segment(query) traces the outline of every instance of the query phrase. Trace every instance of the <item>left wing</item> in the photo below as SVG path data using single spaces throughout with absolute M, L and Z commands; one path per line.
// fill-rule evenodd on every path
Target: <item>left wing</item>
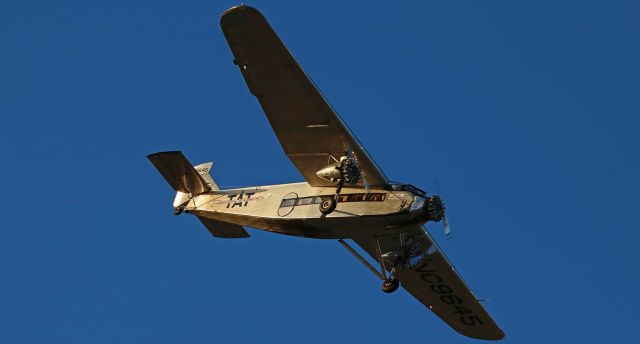
M 456 331 L 466 336 L 479 339 L 496 340 L 503 338 L 504 333 L 487 312 L 434 241 L 422 226 L 404 233 L 404 241 L 411 239 L 420 243 L 421 247 L 430 252 L 421 266 L 417 268 L 399 269 L 397 275 L 402 287 L 416 298 Z M 382 254 L 400 249 L 400 235 L 378 238 Z M 360 246 L 372 257 L 377 260 L 377 244 L 375 239 L 353 239 Z M 392 264 L 385 262 L 387 271 L 391 270 Z
M 251 7 L 242 5 L 232 8 L 225 12 L 221 19 L 222 29 L 234 56 L 234 62 L 239 68 L 251 93 L 258 99 L 285 153 L 311 186 L 335 186 L 335 184 L 317 177 L 316 172 L 331 163 L 330 154 L 338 158 L 347 152 L 351 152 L 356 156 L 367 184 L 371 186 L 382 186 L 387 184 L 387 179 L 355 137 L 325 99 L 297 62 L 260 12 Z

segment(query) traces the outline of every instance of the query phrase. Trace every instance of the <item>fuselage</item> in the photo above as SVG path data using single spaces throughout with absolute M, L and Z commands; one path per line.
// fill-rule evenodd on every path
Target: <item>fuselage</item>
M 425 196 L 421 190 L 402 185 L 393 187 L 364 189 L 344 187 L 339 196 L 336 210 L 327 215 L 320 213 L 319 206 L 321 200 L 328 197 L 334 197 L 335 188 L 327 187 L 312 187 L 307 182 L 252 187 L 214 191 L 198 195 L 192 198 L 183 210 L 204 217 L 283 234 L 316 238 L 352 238 L 390 235 L 424 222 L 428 219 L 424 212 Z

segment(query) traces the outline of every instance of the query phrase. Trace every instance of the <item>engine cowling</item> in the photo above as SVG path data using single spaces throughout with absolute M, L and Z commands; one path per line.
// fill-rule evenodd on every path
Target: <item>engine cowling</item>
M 341 173 L 339 166 L 339 163 L 332 163 L 334 164 L 330 164 L 316 172 L 316 176 L 324 180 L 325 180 L 336 183 L 342 176 Z
M 342 181 L 352 185 L 357 184 L 361 179 L 361 171 L 358 161 L 352 156 L 342 156 L 338 162 L 330 164 L 316 172 L 316 176 L 325 180 L 336 183 L 342 180 Z
M 442 200 L 438 195 L 433 195 L 435 196 L 428 197 L 426 202 L 425 211 L 427 217 L 427 221 L 431 221 L 438 222 L 444 218 L 445 214 L 445 208 L 444 204 Z

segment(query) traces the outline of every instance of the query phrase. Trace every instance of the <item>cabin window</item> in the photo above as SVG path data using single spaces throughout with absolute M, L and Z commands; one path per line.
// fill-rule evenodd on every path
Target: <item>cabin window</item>
M 290 207 L 295 205 L 297 199 L 295 198 L 291 198 L 293 199 L 284 199 L 281 204 L 281 207 Z
M 316 197 L 306 197 L 298 200 L 297 205 L 306 205 L 313 204 L 314 198 Z

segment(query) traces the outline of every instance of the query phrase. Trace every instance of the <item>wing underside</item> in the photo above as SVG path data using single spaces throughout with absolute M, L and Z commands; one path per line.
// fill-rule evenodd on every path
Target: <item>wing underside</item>
M 248 6 L 238 6 L 227 11 L 221 18 L 222 29 L 234 56 L 234 62 L 239 68 L 251 93 L 258 99 L 283 149 L 289 158 L 311 186 L 335 186 L 331 182 L 318 178 L 315 173 L 331 162 L 330 156 L 339 157 L 347 152 L 353 152 L 360 164 L 367 184 L 373 186 L 381 186 L 386 184 L 386 178 L 362 146 L 308 77 L 260 12 Z
M 311 186 L 332 186 L 336 185 L 316 177 L 316 172 L 331 162 L 331 156 L 338 158 L 347 152 L 352 152 L 359 162 L 367 184 L 371 186 L 382 186 L 387 184 L 387 179 L 352 133 L 315 86 L 268 23 L 262 14 L 253 8 L 242 5 L 229 10 L 221 17 L 221 26 L 233 54 L 235 63 L 239 68 L 251 93 L 258 99 L 285 153 Z M 424 247 L 431 247 L 433 251 L 419 268 L 401 269 L 398 273 L 398 278 L 404 288 L 455 330 L 466 336 L 482 339 L 501 339 L 504 334 L 483 307 L 424 229 L 420 227 L 405 234 L 417 241 Z M 379 239 L 382 251 L 389 252 L 400 248 L 401 240 L 399 235 Z M 377 243 L 375 239 L 359 239 L 355 242 L 376 260 L 377 254 Z M 386 264 L 388 271 L 392 265 Z
M 480 339 L 495 340 L 503 338 L 504 334 L 475 296 L 437 245 L 421 226 L 414 230 L 405 233 L 404 238 L 400 240 L 400 235 L 386 237 L 378 239 L 383 253 L 399 250 L 401 246 L 401 241 L 414 240 L 420 243 L 421 247 L 429 251 L 422 265 L 415 268 L 399 269 L 397 276 L 401 283 L 400 285 L 456 331 L 466 336 Z M 377 243 L 375 239 L 357 239 L 353 240 L 372 257 L 377 260 Z M 384 263 L 389 272 L 392 266 L 389 262 Z

